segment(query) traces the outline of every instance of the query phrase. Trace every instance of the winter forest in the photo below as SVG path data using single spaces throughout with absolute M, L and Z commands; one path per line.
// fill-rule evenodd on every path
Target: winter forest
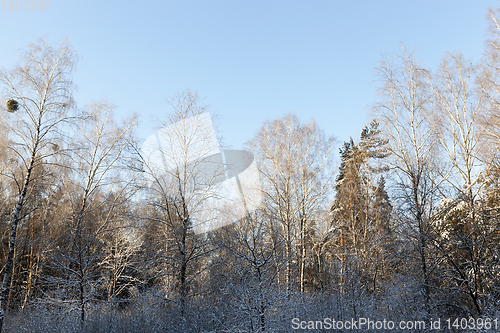
M 50 46 L 41 40 L 29 46 L 15 68 L 1 70 L 0 141 L 0 277 L 0 332 L 295 332 L 292 320 L 314 321 L 326 318 L 349 320 L 363 317 L 378 320 L 429 320 L 439 318 L 495 319 L 500 315 L 500 12 L 491 9 L 489 31 L 482 60 L 472 63 L 459 53 L 445 54 L 438 68 L 431 69 L 421 66 L 418 55 L 402 47 L 401 53 L 383 57 L 376 68 L 378 96 L 371 106 L 372 120 L 344 144 L 326 136 L 314 119 L 304 124 L 293 114 L 266 121 L 245 148 L 255 156 L 261 184 L 262 200 L 258 209 L 235 223 L 202 234 L 193 232 L 187 188 L 198 181 L 195 175 L 173 170 L 168 183 L 160 179 L 152 186 L 145 181 L 148 168 L 135 133 L 136 118 L 117 121 L 110 102 L 96 102 L 81 108 L 74 103 L 72 77 L 78 57 L 68 41 Z M 158 128 L 210 111 L 198 93 L 186 89 L 171 97 Z M 187 150 L 192 144 L 180 134 Z

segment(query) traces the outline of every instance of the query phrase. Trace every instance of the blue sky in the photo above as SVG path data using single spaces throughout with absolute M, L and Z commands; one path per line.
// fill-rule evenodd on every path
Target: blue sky
M 10 68 L 18 61 L 20 51 L 41 37 L 54 46 L 67 36 L 80 57 L 73 81 L 79 86 L 75 98 L 81 107 L 93 100 L 106 100 L 114 104 L 119 117 L 136 113 L 140 115 L 139 135 L 142 140 L 154 132 L 156 120 L 170 110 L 165 99 L 186 88 L 197 91 L 220 117 L 218 127 L 228 145 L 237 150 L 255 135 L 265 120 L 278 118 L 288 112 L 295 112 L 304 123 L 313 117 L 328 136 L 334 136 L 341 142 L 352 136 L 357 138 L 363 126 L 369 122 L 370 105 L 376 100 L 375 68 L 383 55 L 398 52 L 402 43 L 415 50 L 425 66 L 436 69 L 445 52 L 462 51 L 467 58 L 480 60 L 487 35 L 487 8 L 500 6 L 499 1 L 477 0 L 448 0 L 390 1 L 386 0 L 344 1 L 146 1 L 75 1 L 52 0 L 52 11 L 13 11 L 7 8 L 11 0 L 6 0 L 0 4 L 0 67 Z

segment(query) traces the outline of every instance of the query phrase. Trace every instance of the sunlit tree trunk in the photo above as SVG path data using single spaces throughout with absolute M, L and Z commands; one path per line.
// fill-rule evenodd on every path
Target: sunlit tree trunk
M 64 43 L 57 49 L 49 47 L 42 40 L 37 44 L 33 44 L 24 55 L 24 62 L 9 72 L 1 71 L 0 78 L 5 87 L 3 98 L 7 99 L 7 111 L 12 113 L 15 120 L 11 127 L 12 138 L 17 144 L 11 146 L 26 168 L 23 172 L 24 178 L 16 205 L 13 210 L 11 217 L 11 229 L 9 245 L 9 253 L 5 267 L 0 297 L 0 331 L 2 330 L 6 307 L 6 298 L 8 294 L 12 271 L 18 226 L 27 213 L 24 211 L 28 192 L 32 183 L 32 176 L 35 168 L 39 167 L 56 153 L 47 149 L 49 144 L 55 144 L 59 139 L 57 131 L 59 126 L 67 120 L 66 111 L 71 107 L 72 101 L 71 91 L 72 85 L 70 75 L 75 61 L 75 57 L 68 43 Z

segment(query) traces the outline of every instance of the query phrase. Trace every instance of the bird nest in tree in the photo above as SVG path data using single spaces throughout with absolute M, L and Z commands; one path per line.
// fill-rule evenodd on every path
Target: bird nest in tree
M 6 102 L 7 111 L 12 112 L 14 112 L 18 110 L 19 108 L 19 104 L 16 100 L 12 99 L 11 99 Z

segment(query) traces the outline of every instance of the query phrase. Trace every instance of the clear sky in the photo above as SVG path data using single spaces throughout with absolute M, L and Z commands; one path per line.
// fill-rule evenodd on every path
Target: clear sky
M 144 139 L 155 131 L 155 120 L 169 110 L 165 100 L 176 92 L 188 88 L 197 91 L 220 117 L 219 130 L 232 149 L 241 149 L 246 141 L 252 138 L 266 120 L 276 118 L 294 111 L 304 123 L 313 117 L 328 135 L 336 137 L 341 142 L 352 136 L 357 138 L 363 126 L 369 122 L 370 106 L 376 98 L 375 68 L 383 55 L 398 52 L 403 42 L 409 49 L 416 50 L 418 57 L 431 69 L 435 69 L 446 51 L 462 51 L 466 57 L 476 60 L 480 59 L 487 34 L 486 9 L 500 7 L 500 1 L 478 0 L 436 0 L 292 1 L 220 1 L 210 0 L 188 1 L 139 1 L 53 0 L 45 11 L 24 10 L 26 6 L 20 11 L 8 9 L 11 0 L 0 1 L 0 67 L 10 68 L 18 61 L 20 51 L 41 37 L 54 46 L 67 36 L 80 57 L 74 79 L 79 89 L 75 95 L 78 105 L 83 106 L 93 100 L 106 100 L 116 105 L 118 116 L 127 116 L 134 112 L 140 115 L 139 136 Z M 12 5 L 21 7 L 21 1 L 12 1 Z

